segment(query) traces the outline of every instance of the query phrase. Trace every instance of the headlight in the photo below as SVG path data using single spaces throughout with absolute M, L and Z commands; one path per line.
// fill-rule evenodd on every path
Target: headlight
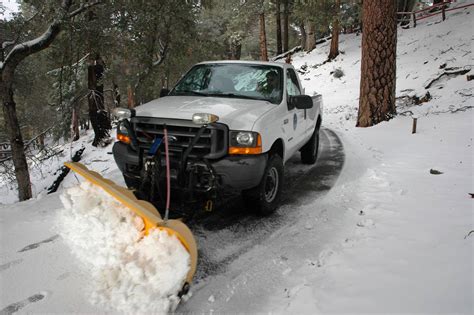
M 129 122 L 122 119 L 118 124 L 117 127 L 117 140 L 121 142 L 126 144 L 130 144 L 131 143 L 131 139 L 129 135 L 129 133 L 125 125 L 125 123 L 127 123 Z
M 119 122 L 117 126 L 117 133 L 123 134 L 124 135 L 128 135 L 128 131 L 126 127 L 123 123 Z
M 116 117 L 120 120 L 130 118 L 135 116 L 135 110 L 131 109 L 123 108 L 118 107 L 120 108 L 114 108 L 112 112 L 115 117 Z
M 254 132 L 240 131 L 231 131 L 230 135 L 231 139 L 230 140 L 231 146 L 238 146 L 253 147 L 255 146 L 258 133 Z
M 216 122 L 219 120 L 219 117 L 215 115 L 207 113 L 195 113 L 194 115 L 193 113 L 192 119 L 193 123 L 200 125 L 207 124 L 211 123 Z
M 261 136 L 257 132 L 243 131 L 230 131 L 230 139 L 229 154 L 258 154 L 262 153 L 262 143 Z

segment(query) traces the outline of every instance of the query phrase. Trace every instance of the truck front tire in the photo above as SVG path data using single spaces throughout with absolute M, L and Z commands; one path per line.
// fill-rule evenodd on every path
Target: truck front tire
M 242 194 L 243 199 L 246 206 L 261 215 L 267 216 L 273 213 L 279 205 L 281 197 L 281 192 L 283 185 L 283 175 L 284 175 L 282 158 L 277 154 L 272 154 L 268 159 L 264 174 L 260 183 L 257 187 L 243 191 Z

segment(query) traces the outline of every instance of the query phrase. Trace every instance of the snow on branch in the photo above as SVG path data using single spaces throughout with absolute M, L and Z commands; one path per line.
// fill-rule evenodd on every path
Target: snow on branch
M 3 68 L 10 64 L 11 64 L 13 68 L 25 58 L 30 55 L 37 52 L 42 50 L 48 47 L 60 32 L 60 28 L 61 22 L 55 20 L 42 35 L 34 39 L 15 45 L 12 49 L 7 55 L 4 61 Z
M 153 69 L 160 65 L 164 61 L 167 54 L 169 43 L 167 40 L 164 44 L 161 39 L 158 39 L 158 52 L 156 52 L 156 60 L 151 60 L 153 61 L 149 62 L 147 67 L 141 72 L 137 74 L 137 79 L 134 85 L 134 91 L 136 92 L 139 88 L 142 82 L 146 79 Z
M 75 10 L 69 13 L 68 12 L 72 4 L 72 0 L 63 0 L 61 7 L 64 11 L 63 16 L 58 17 L 52 22 L 44 33 L 38 37 L 28 41 L 15 45 L 7 55 L 2 64 L 0 64 L 0 70 L 4 70 L 8 65 L 13 69 L 25 58 L 30 55 L 40 51 L 48 47 L 54 40 L 61 30 L 61 27 L 65 19 L 69 19 L 92 7 L 102 2 L 100 0 L 92 1 L 94 2 L 83 3 Z
M 2 50 L 4 50 L 9 47 L 15 44 L 15 41 L 9 40 L 5 41 L 2 44 Z
M 164 45 L 160 38 L 159 43 L 159 45 L 160 47 L 157 60 L 153 61 L 152 64 L 153 67 L 160 65 L 163 62 L 167 52 L 168 48 L 168 43 L 167 41 Z

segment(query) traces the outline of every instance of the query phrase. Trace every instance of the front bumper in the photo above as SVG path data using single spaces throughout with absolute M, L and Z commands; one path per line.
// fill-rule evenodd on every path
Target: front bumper
M 224 189 L 241 190 L 249 189 L 257 186 L 260 182 L 264 173 L 268 157 L 267 154 L 259 154 L 261 155 L 235 156 L 227 156 L 218 160 L 207 160 L 216 173 L 220 187 Z M 126 177 L 138 179 L 140 176 L 142 165 L 138 153 L 125 144 L 120 142 L 116 142 L 112 150 L 115 161 L 122 173 Z M 188 163 L 205 164 L 199 161 L 191 161 Z

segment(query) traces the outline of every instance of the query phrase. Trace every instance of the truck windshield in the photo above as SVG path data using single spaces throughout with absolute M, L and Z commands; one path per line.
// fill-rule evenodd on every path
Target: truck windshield
M 265 100 L 278 105 L 282 101 L 283 85 L 283 75 L 282 68 L 275 66 L 265 65 L 225 63 L 219 64 L 202 64 L 194 66 L 178 83 L 169 95 L 184 95 L 218 97 L 224 97 Z

